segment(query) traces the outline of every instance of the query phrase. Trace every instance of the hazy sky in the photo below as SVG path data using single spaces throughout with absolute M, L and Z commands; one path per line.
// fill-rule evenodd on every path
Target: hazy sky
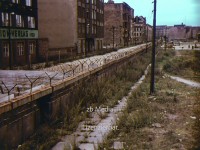
M 200 0 L 157 0 L 157 25 L 171 25 L 185 23 L 183 24 L 194 26 L 200 26 Z M 137 15 L 141 15 L 147 18 L 147 23 L 148 23 L 152 25 L 153 23 L 153 11 L 152 13 L 153 7 L 153 0 L 113 0 L 117 3 L 127 2 L 135 11 L 135 16 Z M 107 2 L 107 0 L 104 1 Z

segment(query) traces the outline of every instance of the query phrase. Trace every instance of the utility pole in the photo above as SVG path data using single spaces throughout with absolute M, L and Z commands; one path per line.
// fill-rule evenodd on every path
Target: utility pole
M 152 57 L 151 70 L 151 74 L 150 89 L 150 94 L 152 94 L 156 91 L 154 90 L 155 74 L 155 57 L 156 41 L 156 10 L 157 0 L 154 0 L 154 11 L 153 26 L 153 33 L 152 48 Z
M 167 26 L 165 29 L 165 34 L 164 38 L 165 42 L 165 50 L 166 52 L 167 42 L 166 44 L 167 40 L 167 35 L 166 34 L 167 30 Z
M 167 47 L 166 42 L 166 38 L 167 38 L 165 34 L 164 38 L 165 42 L 165 52 L 166 50 L 166 45 Z

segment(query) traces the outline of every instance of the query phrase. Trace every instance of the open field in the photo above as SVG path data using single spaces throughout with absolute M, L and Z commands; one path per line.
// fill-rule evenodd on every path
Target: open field
M 164 150 L 173 149 L 177 150 L 184 149 L 194 149 L 198 147 L 199 127 L 199 118 L 200 114 L 197 108 L 199 108 L 199 103 L 198 101 L 199 97 L 198 93 L 199 89 L 193 88 L 182 83 L 177 82 L 165 75 L 162 69 L 169 60 L 174 59 L 174 51 L 163 52 L 163 51 L 158 54 L 157 60 L 156 75 L 156 93 L 153 95 L 149 95 L 149 87 L 150 77 L 141 85 L 139 89 L 134 92 L 131 97 L 128 101 L 128 107 L 123 113 L 119 120 L 118 124 L 119 130 L 111 133 L 99 149 L 114 149 L 118 145 L 121 149 L 130 150 L 137 149 L 135 150 L 147 149 L 160 150 L 160 149 Z M 179 75 L 179 71 L 177 71 L 177 75 Z

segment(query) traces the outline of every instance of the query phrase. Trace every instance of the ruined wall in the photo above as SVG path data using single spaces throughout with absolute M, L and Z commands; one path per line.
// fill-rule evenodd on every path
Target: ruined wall
M 180 27 L 168 27 L 167 30 L 167 36 L 169 39 L 169 41 L 176 39 L 185 40 L 193 39 L 197 39 L 197 34 L 200 33 L 200 27 L 192 27 L 186 26 L 182 26 Z
M 111 27 L 115 27 L 114 30 L 114 41 L 115 45 L 120 45 L 120 42 L 123 43 L 123 24 L 123 9 L 122 4 L 121 4 L 108 3 L 104 4 L 104 45 L 110 45 L 112 48 L 113 40 L 113 28 Z

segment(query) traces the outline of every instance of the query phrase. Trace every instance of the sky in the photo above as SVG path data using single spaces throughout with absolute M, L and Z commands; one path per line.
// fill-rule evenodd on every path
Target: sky
M 171 26 L 179 24 L 184 24 L 190 26 L 200 26 L 200 0 L 157 0 L 157 25 L 166 25 Z M 151 25 L 153 24 L 153 0 L 114 0 L 115 3 L 120 3 L 125 2 L 134 9 L 135 13 L 134 15 L 137 16 L 143 16 L 147 18 L 147 23 Z M 107 0 L 104 1 L 107 2 Z

